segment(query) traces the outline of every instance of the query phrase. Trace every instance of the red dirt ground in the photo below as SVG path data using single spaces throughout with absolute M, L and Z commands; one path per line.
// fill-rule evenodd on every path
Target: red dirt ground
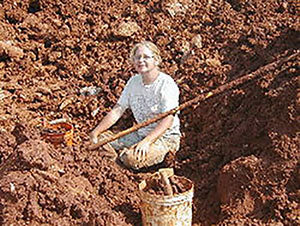
M 220 0 L 130 0 L 100 1 L 0 0 L 0 200 L 0 225 L 141 225 L 141 215 L 139 207 L 138 184 L 164 164 L 154 167 L 147 172 L 132 172 L 108 157 L 103 149 L 92 151 L 87 150 L 88 133 L 116 102 L 126 82 L 134 72 L 128 60 L 129 51 L 136 42 L 145 39 L 155 42 L 162 51 L 162 71 L 170 74 L 180 86 L 181 104 L 219 86 L 256 70 L 269 63 L 297 52 L 300 45 L 299 6 L 296 1 Z M 300 101 L 299 56 L 298 57 L 269 71 L 265 71 L 258 80 L 253 80 L 224 93 L 181 111 L 180 115 L 183 135 L 181 148 L 176 157 L 175 174 L 189 178 L 195 184 L 195 196 L 193 200 L 193 225 L 300 225 L 300 161 L 299 106 Z M 75 129 L 73 147 L 55 146 L 42 139 L 41 134 L 44 122 L 64 117 L 70 119 Z M 113 129 L 120 130 L 130 127 L 134 122 L 129 111 Z M 100 87 L 100 93 L 92 96 L 81 95 L 80 89 L 90 86 Z

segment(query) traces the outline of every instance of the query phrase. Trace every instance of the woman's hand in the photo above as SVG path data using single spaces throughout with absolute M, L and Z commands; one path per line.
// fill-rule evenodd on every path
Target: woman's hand
M 96 144 L 98 143 L 98 138 L 96 134 L 95 134 L 93 130 L 89 135 L 91 143 Z
M 136 156 L 137 160 L 142 161 L 146 159 L 146 156 L 150 146 L 151 142 L 146 139 L 143 139 L 143 140 L 139 142 L 136 146 L 134 150 L 134 156 Z
M 156 127 L 156 128 L 149 133 L 146 138 L 143 139 L 143 140 L 136 144 L 136 146 L 134 149 L 133 153 L 137 160 L 141 161 L 145 160 L 147 153 L 151 144 L 152 143 L 160 136 L 172 125 L 174 116 L 173 115 L 169 115 L 163 119 L 162 120 Z

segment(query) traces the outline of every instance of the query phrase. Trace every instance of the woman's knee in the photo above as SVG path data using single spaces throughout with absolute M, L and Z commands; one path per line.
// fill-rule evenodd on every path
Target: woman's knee
M 132 151 L 126 150 L 128 151 L 124 151 L 119 157 L 119 158 L 124 165 L 129 168 L 131 168 L 136 170 L 141 168 L 140 166 L 140 162 L 133 153 L 133 151 Z
M 149 150 L 149 153 L 147 153 L 144 159 L 138 159 L 136 155 L 135 155 L 133 151 L 126 151 L 122 154 L 119 157 L 121 161 L 126 167 L 138 170 L 142 168 L 146 168 L 160 163 L 163 162 L 164 158 L 166 154 L 165 152 L 158 152 L 157 150 L 153 151 L 154 150 Z

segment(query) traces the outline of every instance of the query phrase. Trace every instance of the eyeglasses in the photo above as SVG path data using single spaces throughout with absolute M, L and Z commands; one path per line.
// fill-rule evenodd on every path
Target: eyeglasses
M 153 58 L 154 58 L 154 56 L 142 55 L 138 55 L 140 56 L 135 56 L 133 57 L 134 61 L 138 61 L 143 59 L 143 60 L 147 61 Z

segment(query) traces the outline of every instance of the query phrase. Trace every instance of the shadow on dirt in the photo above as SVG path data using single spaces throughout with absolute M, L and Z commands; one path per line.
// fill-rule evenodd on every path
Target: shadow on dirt
M 295 83 L 291 82 L 299 72 L 299 68 L 284 65 L 279 72 L 269 71 L 265 73 L 263 78 L 255 82 L 248 83 L 228 93 L 209 100 L 192 112 L 184 110 L 182 114 L 190 113 L 186 125 L 182 130 L 185 135 L 183 139 L 181 151 L 177 155 L 176 174 L 185 176 L 193 180 L 195 184 L 193 222 L 207 225 L 218 222 L 220 215 L 220 201 L 218 197 L 216 185 L 220 170 L 223 166 L 240 157 L 254 155 L 267 162 L 266 167 L 271 161 L 282 160 L 282 153 L 277 151 L 271 134 L 278 136 L 287 136 L 291 138 L 295 137 L 298 130 L 295 120 L 296 115 L 291 116 L 290 105 L 296 104 L 297 88 Z M 255 54 L 247 54 L 239 48 L 242 44 L 250 45 L 246 42 L 247 37 L 241 38 L 238 43 L 233 43 L 225 49 L 229 54 L 233 54 L 241 59 L 232 58 L 225 63 L 232 65 L 232 71 L 228 74 L 237 76 L 257 69 L 273 61 L 274 56 L 282 54 L 286 51 L 290 52 L 300 47 L 297 39 L 299 32 L 289 30 L 272 42 L 267 48 L 260 50 L 260 46 L 250 47 L 254 49 Z M 253 213 L 253 217 L 261 218 L 262 211 L 267 211 L 268 207 L 267 202 L 264 206 L 258 207 L 259 213 Z M 234 52 L 230 52 L 232 48 L 237 50 Z
M 272 62 L 276 56 L 282 54 L 286 51 L 291 51 L 296 50 L 300 48 L 300 32 L 295 30 L 287 29 L 282 31 L 280 36 L 268 44 L 268 45 L 265 49 L 260 43 L 252 43 L 256 38 L 254 34 L 247 35 L 245 36 L 241 36 L 237 42 L 231 42 L 224 48 L 220 51 L 223 53 L 225 60 L 221 63 L 231 65 L 231 70 L 227 76 L 232 79 L 236 78 L 256 70 L 262 66 Z
M 134 209 L 132 205 L 125 203 L 124 204 L 114 207 L 114 210 L 120 212 L 124 214 L 126 218 L 126 223 L 128 223 L 137 226 L 141 226 L 141 218 L 140 220 L 141 214 L 137 212 L 136 213 L 136 209 Z

